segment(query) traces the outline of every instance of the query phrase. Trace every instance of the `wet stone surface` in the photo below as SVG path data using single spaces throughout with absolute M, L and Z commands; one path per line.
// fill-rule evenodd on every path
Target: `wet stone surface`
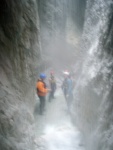
M 77 129 L 77 128 L 72 125 L 71 121 L 70 116 L 68 113 L 66 104 L 64 98 L 62 94 L 62 91 L 58 90 L 60 91 L 57 91 L 56 96 L 55 94 L 56 97 L 51 103 L 46 100 L 46 110 L 44 115 L 39 115 L 38 112 L 39 101 L 37 98 L 37 110 L 35 116 L 36 121 L 35 128 L 35 142 L 36 150 L 76 150 L 84 150 L 82 142 L 82 137 L 80 133 Z

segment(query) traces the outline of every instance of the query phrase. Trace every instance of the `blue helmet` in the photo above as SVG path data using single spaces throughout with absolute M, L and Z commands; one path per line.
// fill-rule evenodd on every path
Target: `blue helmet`
M 46 77 L 47 76 L 43 73 L 41 73 L 40 76 L 41 79 L 45 79 Z

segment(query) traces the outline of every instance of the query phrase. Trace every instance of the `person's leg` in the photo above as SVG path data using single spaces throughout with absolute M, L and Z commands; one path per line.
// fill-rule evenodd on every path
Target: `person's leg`
M 69 114 L 71 110 L 71 108 L 73 98 L 71 92 L 67 99 L 67 105 Z
M 42 96 L 39 96 L 40 102 L 40 114 L 42 114 L 42 104 L 43 106 L 42 102 L 43 104 L 42 100 Z
M 55 95 L 54 97 L 56 90 L 54 87 L 53 92 L 53 99 L 55 99 Z
M 48 100 L 50 101 L 48 102 L 51 102 L 52 96 L 52 91 L 50 91 Z
M 40 102 L 40 114 L 42 115 L 44 111 L 45 107 L 45 96 L 39 96 Z
M 44 112 L 45 108 L 45 96 L 43 96 L 42 99 L 42 114 Z
M 67 110 L 69 114 L 70 112 L 70 99 L 69 94 L 66 98 L 67 106 Z
M 66 99 L 66 90 L 65 89 L 63 90 L 64 96 Z
M 52 95 L 52 99 L 54 99 L 54 90 L 52 90 L 51 97 Z

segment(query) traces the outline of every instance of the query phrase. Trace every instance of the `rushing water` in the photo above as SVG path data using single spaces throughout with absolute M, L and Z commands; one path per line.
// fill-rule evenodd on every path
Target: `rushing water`
M 46 108 L 46 112 L 44 116 L 37 115 L 36 120 L 36 128 L 35 132 L 36 137 L 35 141 L 36 145 L 36 150 L 58 150 L 84 150 L 83 139 L 82 141 L 82 136 L 78 129 L 72 124 L 70 116 L 68 113 L 67 105 L 62 92 L 61 89 L 58 89 L 55 95 L 57 97 L 51 103 L 47 101 L 46 103 L 47 107 Z

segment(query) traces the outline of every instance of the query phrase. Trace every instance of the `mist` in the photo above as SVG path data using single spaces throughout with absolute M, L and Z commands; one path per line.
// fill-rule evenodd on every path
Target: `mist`
M 86 2 L 84 0 L 83 2 L 75 1 L 71 0 L 70 2 L 68 1 L 60 1 L 60 0 L 52 2 L 53 1 L 47 1 L 46 3 L 42 1 L 38 0 L 38 7 L 40 23 L 40 28 L 41 46 L 41 50 L 43 54 L 43 58 L 48 64 L 50 66 L 56 69 L 56 68 L 63 69 L 63 67 L 67 67 L 67 68 L 76 62 L 77 58 L 77 53 L 79 53 L 79 47 L 78 49 L 79 42 L 81 38 L 83 30 L 85 13 Z
M 83 150 L 113 150 L 113 77 L 113 0 L 28 0 L 5 0 L 0 2 L 0 150 Z M 50 85 L 54 84 L 54 88 Z

